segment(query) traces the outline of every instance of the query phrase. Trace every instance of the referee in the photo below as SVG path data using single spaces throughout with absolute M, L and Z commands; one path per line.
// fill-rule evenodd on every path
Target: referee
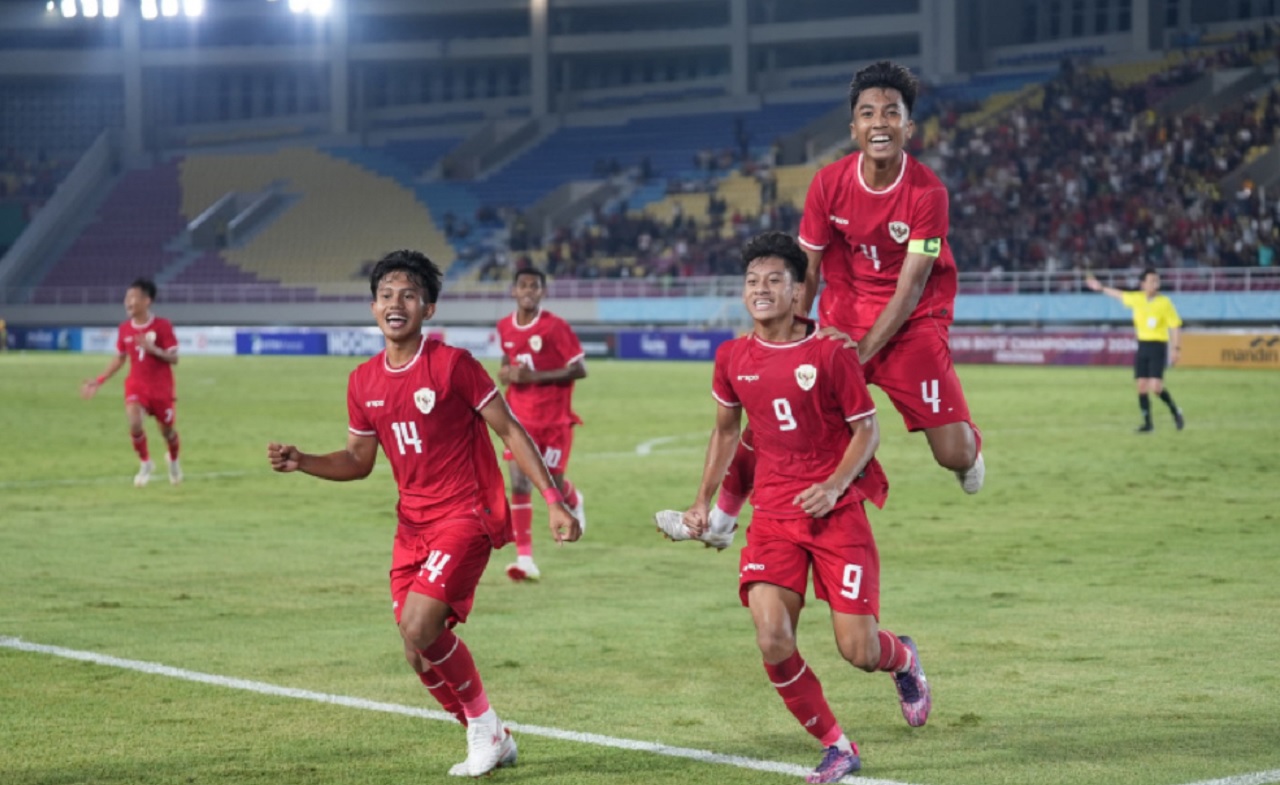
M 1183 413 L 1163 385 L 1163 376 L 1166 365 L 1174 366 L 1179 358 L 1182 322 L 1170 298 L 1159 293 L 1160 277 L 1155 268 L 1146 268 L 1142 273 L 1138 291 L 1126 291 L 1104 286 L 1090 273 L 1085 282 L 1088 288 L 1118 299 L 1124 306 L 1132 311 L 1138 346 L 1133 366 L 1143 423 L 1136 432 L 1144 433 L 1153 431 L 1150 404 L 1150 393 L 1158 395 L 1171 411 L 1177 429 L 1182 430 L 1185 424 Z

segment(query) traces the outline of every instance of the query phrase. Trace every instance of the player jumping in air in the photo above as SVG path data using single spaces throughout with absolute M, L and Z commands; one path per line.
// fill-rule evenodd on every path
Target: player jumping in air
M 526 429 L 539 449 L 554 480 L 581 526 L 585 526 L 582 494 L 566 476 L 573 436 L 573 427 L 583 422 L 571 409 L 575 380 L 586 378 L 585 355 L 577 336 L 565 320 L 540 308 L 546 292 L 546 276 L 540 269 L 528 268 L 515 272 L 512 290 L 517 306 L 513 313 L 498 322 L 497 331 L 504 352 L 498 380 L 507 386 L 506 396 L 512 412 Z M 518 560 L 506 568 L 507 575 L 514 581 L 538 581 L 541 572 L 533 561 L 531 483 L 507 450 L 503 457 L 508 463 L 511 485 L 511 510 Z
M 938 464 L 953 471 L 965 493 L 978 493 L 986 477 L 979 431 L 973 422 L 951 356 L 948 339 L 957 287 L 956 269 L 947 238 L 949 222 L 947 190 L 934 173 L 903 150 L 914 130 L 911 117 L 919 82 L 905 67 L 882 61 L 857 72 L 850 88 L 851 135 L 860 150 L 819 170 L 809 188 L 798 237 L 809 261 L 802 309 L 807 313 L 817 295 L 820 276 L 826 283 L 819 305 L 819 324 L 839 330 L 857 341 L 866 381 L 886 391 L 909 431 L 923 431 Z M 752 483 L 751 430 L 746 431 L 708 528 L 700 539 L 716 548 L 727 546 Z M 654 517 L 659 529 L 671 539 L 690 539 L 675 511 L 662 511 Z
M 372 313 L 385 338 L 385 350 L 352 371 L 348 384 L 349 432 L 345 449 L 326 454 L 305 454 L 292 444 L 269 443 L 267 457 L 276 472 L 302 472 L 334 481 L 362 480 L 372 472 L 379 445 L 391 464 L 399 491 L 398 518 L 390 575 L 393 610 L 403 641 L 406 659 L 433 696 L 467 728 L 468 756 L 449 771 L 451 775 L 476 777 L 516 761 L 516 743 L 491 707 L 469 648 L 452 632 L 455 624 L 465 622 L 473 606 L 475 589 L 494 549 L 503 546 L 510 536 L 510 519 L 500 471 L 486 426 L 498 434 L 547 502 L 552 535 L 557 542 L 578 540 L 580 529 L 553 482 L 532 440 L 511 413 L 489 376 L 471 354 L 422 335 L 422 324 L 435 314 L 442 273 L 427 257 L 415 251 L 398 251 L 381 258 L 371 273 Z
M 843 732 L 826 701 L 819 681 L 797 650 L 795 635 L 812 564 L 815 595 L 829 603 L 838 651 L 850 664 L 866 671 L 888 671 L 894 678 L 904 716 L 912 727 L 925 724 L 931 707 L 930 691 L 913 640 L 878 629 L 880 560 L 862 502 L 884 505 L 889 485 L 874 455 L 879 440 L 875 409 L 856 357 L 838 341 L 821 340 L 794 311 L 796 288 L 805 285 L 806 255 L 793 239 L 782 233 L 767 233 L 752 240 L 743 250 L 745 273 L 743 300 L 754 322 L 752 333 L 722 344 L 716 354 L 712 391 L 719 406 L 695 503 L 683 515 L 683 524 L 695 538 L 708 530 L 711 501 L 738 447 L 743 412 L 753 427 L 755 460 L 754 514 L 740 558 L 739 596 L 751 613 L 768 677 L 791 713 L 826 749 L 821 763 L 806 779 L 812 783 L 835 782 L 861 765 L 857 746 Z
M 178 363 L 178 344 L 171 321 L 151 314 L 151 307 L 158 291 L 152 281 L 140 278 L 132 283 L 126 292 L 124 305 L 129 318 L 119 325 L 115 356 L 100 376 L 83 382 L 81 392 L 82 398 L 91 399 L 105 382 L 129 360 L 130 368 L 124 384 L 125 410 L 133 447 L 140 460 L 140 467 L 133 480 L 136 487 L 146 487 L 154 471 L 144 427 L 145 415 L 155 417 L 167 446 L 169 482 L 177 486 L 184 477 L 178 460 L 180 441 L 176 427 L 176 400 L 172 367 Z

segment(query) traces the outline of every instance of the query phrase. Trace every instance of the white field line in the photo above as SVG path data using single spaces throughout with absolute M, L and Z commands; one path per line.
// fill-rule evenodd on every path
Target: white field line
M 356 709 L 396 714 L 453 723 L 455 718 L 445 712 L 292 688 L 261 682 L 190 671 L 150 662 L 118 658 L 98 653 L 27 642 L 15 637 L 0 636 L 0 647 L 31 653 L 36 653 L 226 688 L 242 690 L 258 694 L 324 703 Z M 715 753 L 708 751 L 513 722 L 506 722 L 507 727 L 518 733 L 617 749 L 682 758 L 701 763 L 725 765 L 745 769 L 802 777 L 811 771 L 800 765 Z M 910 785 L 906 783 L 851 775 L 841 781 L 850 785 Z
M 1202 781 L 1186 784 L 1189 785 L 1263 785 L 1280 782 L 1280 769 L 1272 770 L 1232 776 L 1219 779 Z

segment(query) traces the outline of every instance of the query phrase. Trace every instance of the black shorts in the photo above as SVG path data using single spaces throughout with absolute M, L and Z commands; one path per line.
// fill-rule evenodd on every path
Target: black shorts
M 1139 341 L 1134 360 L 1134 378 L 1153 378 L 1162 379 L 1167 362 L 1168 354 L 1168 343 L 1161 341 Z

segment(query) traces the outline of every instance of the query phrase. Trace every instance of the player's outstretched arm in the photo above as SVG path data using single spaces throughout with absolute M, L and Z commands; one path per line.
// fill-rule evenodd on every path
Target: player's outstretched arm
M 839 499 L 871 460 L 879 444 L 879 433 L 877 419 L 873 414 L 849 423 L 852 438 L 835 470 L 825 482 L 815 484 L 794 499 L 794 503 L 799 506 L 808 514 L 814 517 L 821 517 L 831 512 Z
M 284 473 L 299 471 L 313 476 L 335 481 L 347 481 L 363 479 L 371 473 L 376 460 L 378 442 L 374 436 L 349 433 L 346 449 L 326 454 L 306 454 L 291 444 L 269 443 L 267 449 L 268 460 L 274 471 Z
M 899 330 L 918 304 L 932 270 L 934 257 L 921 253 L 906 253 L 894 293 L 859 344 L 859 358 L 864 364 L 880 350 Z
M 519 468 L 533 483 L 547 502 L 551 533 L 557 543 L 577 541 L 581 536 L 581 524 L 569 510 L 551 476 L 540 453 L 522 425 L 512 416 L 505 400 L 501 395 L 495 395 L 479 412 L 487 424 L 503 441 L 512 454 Z
M 707 529 L 710 503 L 727 471 L 735 453 L 741 430 L 742 407 L 732 407 L 721 404 L 717 408 L 716 423 L 709 439 L 702 478 L 694 503 L 685 514 L 684 521 L 693 536 L 698 537 Z
M 126 355 L 122 354 L 118 354 L 108 365 L 104 372 L 94 379 L 85 380 L 82 384 L 81 389 L 81 397 L 87 400 L 92 398 L 101 386 L 123 366 L 126 361 Z
M 1124 293 L 1122 290 L 1116 288 L 1104 286 L 1092 273 L 1086 275 L 1085 282 L 1086 287 L 1095 292 L 1100 292 L 1117 299 L 1123 301 Z

